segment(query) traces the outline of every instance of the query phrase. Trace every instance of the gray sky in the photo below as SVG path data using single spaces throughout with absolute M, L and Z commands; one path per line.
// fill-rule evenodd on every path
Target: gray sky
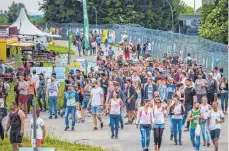
M 8 5 L 9 7 L 12 3 L 14 1 L 17 3 L 21 2 L 21 3 L 25 4 L 26 8 L 27 9 L 29 13 L 36 14 L 43 14 L 43 12 L 38 10 L 39 6 L 38 7 L 38 2 L 42 2 L 42 0 L 4 0 L 0 0 L 0 10 L 8 10 Z M 194 6 L 194 0 L 181 0 L 183 1 L 188 5 L 192 7 Z M 200 7 L 202 3 L 201 1 L 203 0 L 195 0 L 196 2 L 196 9 Z
M 36 14 L 36 15 L 41 14 L 43 14 L 43 12 L 38 10 L 39 7 L 38 2 L 42 2 L 42 0 L 4 0 L 0 0 L 0 10 L 8 10 L 8 5 L 9 7 L 12 3 L 14 1 L 17 3 L 21 2 L 21 3 L 25 4 L 25 6 L 29 13 Z

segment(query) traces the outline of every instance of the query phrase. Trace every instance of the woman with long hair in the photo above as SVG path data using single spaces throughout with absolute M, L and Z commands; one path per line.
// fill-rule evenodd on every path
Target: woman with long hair
M 180 102 L 179 97 L 178 95 L 174 95 L 174 96 L 168 108 L 168 110 L 171 116 L 172 120 L 173 129 L 175 145 L 178 145 L 178 141 L 179 141 L 179 145 L 182 145 L 181 139 L 182 133 L 183 116 L 185 110 L 184 105 Z M 178 140 L 177 139 L 177 130 L 179 135 Z
M 156 151 L 160 151 L 162 140 L 163 133 L 165 126 L 165 114 L 167 114 L 167 110 L 166 109 L 167 105 L 166 103 L 161 101 L 159 98 L 155 98 L 154 101 L 155 105 L 153 109 L 154 119 L 154 137 L 155 149 Z
M 124 49 L 124 56 L 126 60 L 129 59 L 130 59 L 130 52 L 128 46 L 125 46 Z
M 84 92 L 83 97 L 82 108 L 81 113 L 82 117 L 81 119 L 83 124 L 85 121 L 85 116 L 87 107 L 90 100 L 91 94 L 91 89 L 92 89 L 89 83 L 89 80 L 88 79 L 84 79 Z
M 112 138 L 118 139 L 118 134 L 119 126 L 121 115 L 121 109 L 123 105 L 123 103 L 119 96 L 119 92 L 117 91 L 113 91 L 113 98 L 108 101 L 107 104 L 106 110 L 110 109 L 110 122 L 111 134 L 112 132 L 111 138 L 114 139 Z
M 137 113 L 136 128 L 138 129 L 140 126 L 141 138 L 141 142 L 143 151 L 149 151 L 148 148 L 150 144 L 150 136 L 151 130 L 154 125 L 154 120 L 153 111 L 151 107 L 151 103 L 150 100 L 146 99 L 144 101 L 144 106 L 140 107 Z
M 227 114 L 228 102 L 228 82 L 226 78 L 227 77 L 222 77 L 224 78 L 221 78 L 219 85 L 219 90 L 221 91 L 220 95 L 221 105 L 222 110 L 224 114 Z
M 135 87 L 137 95 L 138 95 L 135 105 L 136 107 L 136 111 L 141 107 L 143 96 L 143 89 L 141 87 L 141 82 L 140 81 L 136 81 L 136 87 Z
M 211 107 L 208 103 L 207 98 L 208 97 L 204 96 L 201 98 L 201 102 L 200 109 L 201 113 L 203 116 L 203 118 L 200 125 L 201 127 L 202 135 L 204 144 L 202 145 L 205 146 L 207 145 L 208 148 L 210 145 L 210 133 L 208 129 L 208 116 L 211 109 Z

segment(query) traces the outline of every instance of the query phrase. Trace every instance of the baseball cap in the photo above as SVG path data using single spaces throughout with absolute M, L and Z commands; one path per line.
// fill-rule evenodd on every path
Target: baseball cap
M 36 109 L 36 114 L 40 114 L 40 109 Z

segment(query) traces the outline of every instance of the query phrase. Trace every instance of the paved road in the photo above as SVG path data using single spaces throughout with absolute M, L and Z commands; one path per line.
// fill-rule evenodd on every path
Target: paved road
M 129 125 L 124 127 L 124 129 L 119 131 L 119 139 L 115 140 L 110 138 L 111 134 L 109 126 L 108 127 L 109 121 L 109 117 L 103 117 L 104 125 L 104 129 L 93 132 L 93 124 L 91 116 L 86 118 L 86 123 L 77 123 L 76 126 L 75 131 L 64 131 L 65 126 L 64 122 L 64 118 L 52 119 L 48 119 L 48 113 L 42 113 L 40 117 L 44 119 L 47 129 L 48 136 L 53 136 L 72 142 L 80 143 L 90 145 L 99 146 L 103 147 L 106 151 L 141 151 L 140 134 L 139 130 L 135 128 L 135 125 Z M 168 119 L 166 119 L 166 127 L 163 136 L 163 141 L 161 151 L 172 151 L 177 150 L 184 151 L 194 151 L 191 145 L 189 138 L 189 132 L 183 132 L 182 136 L 183 144 L 182 146 L 177 146 L 173 145 L 173 141 L 170 141 L 169 138 L 170 137 Z M 228 147 L 228 119 L 227 121 L 228 116 L 226 116 L 226 121 L 223 125 L 220 141 L 220 151 L 226 151 Z M 30 114 L 27 120 L 26 118 L 25 127 L 25 135 L 29 135 L 30 130 L 29 125 L 29 120 L 32 116 Z M 201 147 L 201 150 L 206 151 L 213 151 L 213 147 L 212 144 L 209 148 L 205 147 Z M 150 150 L 153 150 L 153 136 L 151 132 L 151 144 Z M 6 119 L 5 117 L 4 122 L 5 124 Z M 70 122 L 71 124 L 71 119 Z
M 91 116 L 86 118 L 86 123 L 82 124 L 82 123 L 76 125 L 75 131 L 69 131 L 65 132 L 64 130 L 65 126 L 64 122 L 64 118 L 52 119 L 53 120 L 48 119 L 48 113 L 42 113 L 40 117 L 44 119 L 47 129 L 48 135 L 63 139 L 72 142 L 80 143 L 89 145 L 100 146 L 108 151 L 141 151 L 141 145 L 140 138 L 141 138 L 139 130 L 135 128 L 135 125 L 131 125 L 125 126 L 123 130 L 120 130 L 119 135 L 119 140 L 110 139 L 111 134 L 109 126 L 108 127 L 109 121 L 109 117 L 103 117 L 104 123 L 104 128 L 101 130 L 95 132 L 91 129 L 93 129 L 93 124 Z M 183 132 L 182 136 L 183 144 L 182 146 L 177 146 L 173 145 L 173 141 L 169 141 L 169 136 L 170 138 L 168 119 L 166 119 L 166 127 L 163 136 L 163 141 L 161 151 L 173 151 L 177 150 L 184 151 L 194 151 L 191 145 L 188 132 Z M 220 144 L 219 151 L 227 151 L 228 147 L 228 116 L 226 116 L 226 121 L 223 126 L 221 133 Z M 26 119 L 25 126 L 25 134 L 30 135 L 29 120 L 32 116 L 30 114 L 28 119 Z M 209 148 L 200 146 L 202 151 L 213 151 L 213 144 Z M 153 136 L 151 132 L 151 144 L 150 150 L 153 150 Z M 57 44 L 65 45 L 66 46 L 68 42 L 58 41 Z M 87 57 L 87 60 L 91 60 L 96 57 Z M 80 57 L 74 56 L 72 59 Z M 6 117 L 3 122 L 6 123 Z M 73 50 L 77 50 L 74 47 Z M 124 119 L 125 121 L 128 119 Z

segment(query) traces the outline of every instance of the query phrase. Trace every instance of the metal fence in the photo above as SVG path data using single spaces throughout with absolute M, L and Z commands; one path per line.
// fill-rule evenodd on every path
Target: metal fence
M 101 31 L 106 29 L 115 33 L 115 43 L 118 44 L 122 39 L 123 35 L 126 35 L 127 39 L 132 41 L 135 45 L 139 39 L 142 45 L 148 41 L 151 43 L 151 56 L 157 58 L 162 58 L 164 54 L 170 52 L 170 54 L 177 52 L 184 59 L 187 55 L 187 53 L 190 53 L 192 57 L 197 60 L 197 63 L 203 65 L 209 72 L 214 66 L 218 66 L 220 68 L 224 68 L 225 75 L 229 74 L 228 73 L 228 53 L 226 44 L 219 43 L 212 41 L 196 36 L 191 36 L 175 33 L 145 28 L 138 25 L 120 25 L 114 24 L 116 25 L 98 25 L 96 30 L 96 25 L 90 25 L 91 33 L 94 30 Z M 71 23 L 58 24 L 56 23 L 48 23 L 48 27 L 59 29 L 61 35 L 63 39 L 67 40 L 67 34 L 69 29 L 74 29 L 74 31 L 79 32 L 83 30 L 83 24 Z

